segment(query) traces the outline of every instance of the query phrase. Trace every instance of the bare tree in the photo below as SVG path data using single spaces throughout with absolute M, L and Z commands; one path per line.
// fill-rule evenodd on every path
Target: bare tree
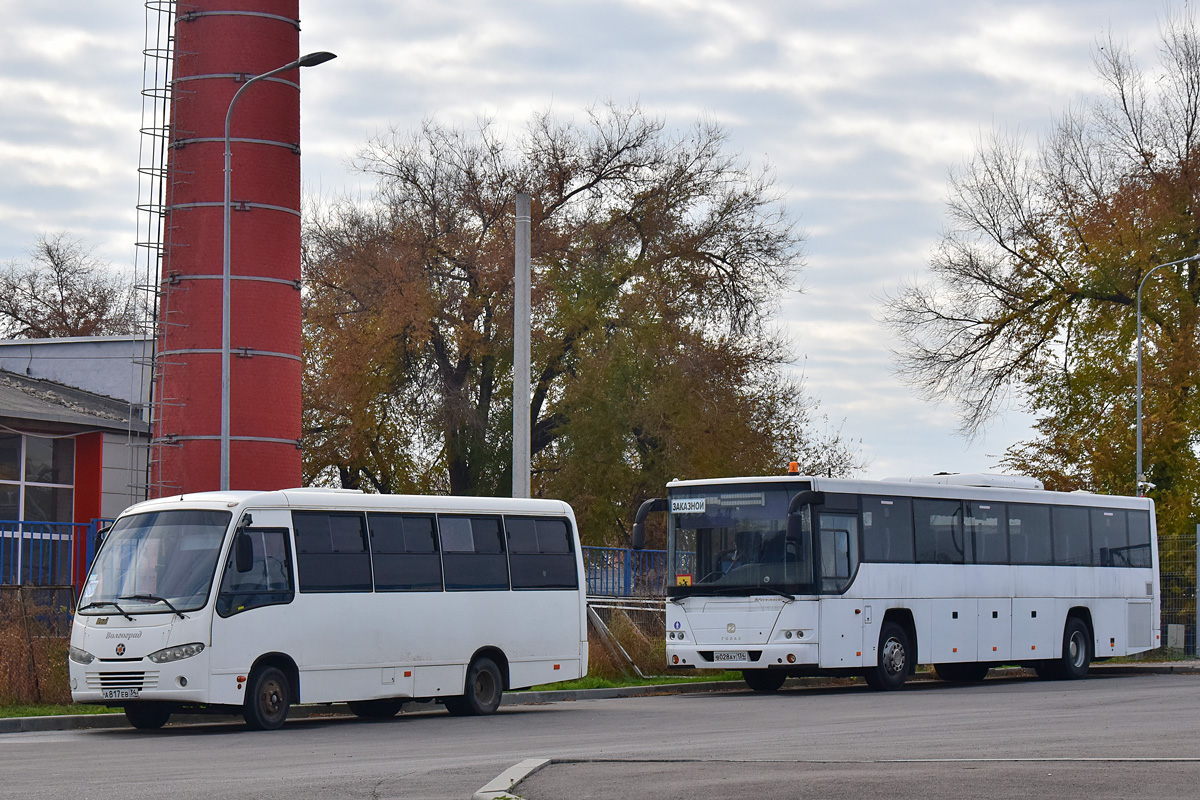
M 8 338 L 45 338 L 128 334 L 137 331 L 138 304 L 136 289 L 108 265 L 93 256 L 93 250 L 65 234 L 39 236 L 27 262 L 12 261 L 0 268 L 0 336 Z

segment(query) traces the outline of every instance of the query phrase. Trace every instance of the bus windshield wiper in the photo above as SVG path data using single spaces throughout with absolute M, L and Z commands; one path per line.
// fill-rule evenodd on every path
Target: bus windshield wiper
M 160 602 L 166 605 L 168 608 L 182 619 L 186 619 L 185 615 L 166 599 L 160 596 L 149 594 L 134 594 L 136 595 L 122 596 L 118 598 L 122 600 L 134 600 L 146 602 Z
M 134 618 L 122 609 L 116 602 L 110 601 L 95 601 L 97 602 L 92 602 L 78 609 L 81 612 L 89 609 L 106 606 L 111 606 L 116 608 L 120 614 L 130 621 L 134 621 Z
M 795 600 L 794 595 L 778 588 L 760 585 L 745 585 L 725 585 L 721 586 L 705 585 L 694 585 L 690 588 L 697 590 L 685 596 L 747 596 L 759 593 L 765 593 L 774 594 L 784 598 L 791 602 Z
M 789 602 L 794 602 L 796 598 L 793 594 L 774 587 L 758 586 L 754 589 L 774 594 L 786 599 Z

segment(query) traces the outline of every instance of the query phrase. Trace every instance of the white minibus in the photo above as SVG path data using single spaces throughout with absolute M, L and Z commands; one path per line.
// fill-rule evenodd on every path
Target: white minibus
M 389 717 L 409 699 L 437 699 L 453 715 L 489 714 L 499 706 L 503 690 L 580 678 L 587 671 L 586 584 L 574 513 L 564 501 L 384 495 L 330 489 L 295 489 L 278 491 L 197 493 L 144 502 L 123 511 L 108 531 L 87 576 L 74 618 L 69 655 L 71 693 L 76 702 L 122 707 L 135 728 L 159 728 L 176 712 L 241 713 L 252 729 L 274 729 L 282 725 L 292 704 L 345 702 L 360 717 Z

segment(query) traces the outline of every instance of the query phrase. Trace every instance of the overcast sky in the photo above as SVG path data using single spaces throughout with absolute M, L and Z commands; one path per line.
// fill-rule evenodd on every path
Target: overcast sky
M 952 408 L 921 402 L 893 377 L 889 334 L 877 323 L 879 300 L 906 278 L 920 278 L 944 226 L 947 172 L 967 160 L 979 138 L 995 128 L 1022 132 L 1032 148 L 1064 109 L 1101 91 L 1090 60 L 1098 38 L 1111 30 L 1148 65 L 1156 60 L 1159 28 L 1172 6 L 1129 0 L 921 0 L 504 0 L 301 0 L 301 51 L 333 50 L 339 59 L 303 73 L 302 117 L 303 179 L 306 193 L 317 197 L 361 192 L 366 183 L 347 163 L 365 139 L 390 127 L 413 128 L 425 117 L 467 125 L 489 115 L 517 134 L 535 110 L 576 117 L 598 102 L 637 103 L 673 128 L 686 129 L 702 116 L 725 125 L 732 147 L 751 160 L 773 164 L 788 207 L 808 235 L 807 262 L 796 291 L 781 299 L 778 319 L 796 343 L 796 366 L 832 424 L 863 445 L 868 477 L 990 470 L 1008 446 L 1030 436 L 1027 418 L 1013 409 L 972 443 L 958 437 Z M 140 0 L 0 0 L 0 260 L 21 259 L 40 233 L 70 232 L 122 269 L 134 269 L 145 11 Z

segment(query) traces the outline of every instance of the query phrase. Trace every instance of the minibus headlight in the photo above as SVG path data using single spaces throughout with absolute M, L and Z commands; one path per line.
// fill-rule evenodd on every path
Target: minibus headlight
M 204 649 L 203 643 L 191 643 L 188 644 L 170 647 L 152 653 L 148 657 L 153 663 L 167 663 L 189 658 L 198 654 Z
M 68 655 L 70 660 L 76 663 L 83 665 L 89 664 L 95 660 L 95 656 L 84 650 L 71 646 L 68 651 Z

